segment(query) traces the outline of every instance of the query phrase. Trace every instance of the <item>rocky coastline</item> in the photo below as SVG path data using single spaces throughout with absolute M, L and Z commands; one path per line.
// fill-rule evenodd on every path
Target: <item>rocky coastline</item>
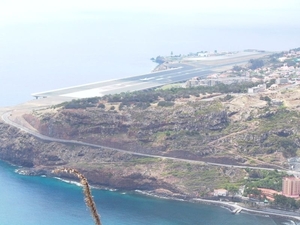
M 187 192 L 182 189 L 178 188 L 177 183 L 170 183 L 159 181 L 148 175 L 143 176 L 134 169 L 124 180 L 124 173 L 119 178 L 106 171 L 101 173 L 93 168 L 83 169 L 79 167 L 81 160 L 73 162 L 69 154 L 66 154 L 63 158 L 63 154 L 69 151 L 65 151 L 71 147 L 73 158 L 75 154 L 77 158 L 85 157 L 94 158 L 101 158 L 101 163 L 114 163 L 111 159 L 125 161 L 130 161 L 133 157 L 135 160 L 140 157 L 108 151 L 79 146 L 70 146 L 59 143 L 45 142 L 34 137 L 6 124 L 0 123 L 1 138 L 0 155 L 0 159 L 21 167 L 16 170 L 17 173 L 29 176 L 38 176 L 57 177 L 50 172 L 55 168 L 60 167 L 71 167 L 75 165 L 85 173 L 94 188 L 117 190 L 129 192 L 134 192 L 145 195 L 161 198 L 205 204 L 209 204 L 228 208 L 232 213 L 239 206 L 234 203 L 203 199 L 198 197 L 196 193 Z M 300 221 L 298 217 L 290 215 L 286 215 L 285 212 L 272 213 L 265 211 L 251 209 L 243 207 L 245 212 L 261 215 L 269 215 L 273 217 L 277 217 L 288 218 L 296 221 Z M 65 174 L 58 176 L 62 179 L 76 183 L 77 181 L 70 175 Z M 57 149 L 62 149 L 58 153 Z
M 129 191 L 137 189 L 148 190 L 165 189 L 169 193 L 180 196 L 185 194 L 184 190 L 179 189 L 173 184 L 161 178 L 157 175 L 152 175 L 146 170 L 152 167 L 147 164 L 147 160 L 153 160 L 146 158 L 104 149 L 94 148 L 86 146 L 74 145 L 50 142 L 40 140 L 15 128 L 0 122 L 0 130 L 1 134 L 0 139 L 0 159 L 2 160 L 21 167 L 18 172 L 25 175 L 39 175 L 54 176 L 51 171 L 58 167 L 66 167 L 79 169 L 89 180 L 92 185 Z M 146 160 L 144 165 L 136 166 L 135 162 Z M 72 179 L 71 175 L 65 174 L 60 176 L 67 179 Z M 88 166 L 86 162 L 89 162 Z
M 295 222 L 300 222 L 300 218 L 297 213 L 292 213 L 288 214 L 284 211 L 276 210 L 276 212 L 272 212 L 261 209 L 250 208 L 245 206 L 244 204 L 240 204 L 236 202 L 231 202 L 218 200 L 214 200 L 207 198 L 194 198 L 182 195 L 175 195 L 165 190 L 150 191 L 142 190 L 132 190 L 124 192 L 124 190 L 115 189 L 108 187 L 96 185 L 92 185 L 92 189 L 99 189 L 111 191 L 118 191 L 129 194 L 132 193 L 144 195 L 152 197 L 171 200 L 180 201 L 185 201 L 197 204 L 203 204 L 212 205 L 228 209 L 230 213 L 234 214 L 243 213 L 249 213 L 254 214 L 260 216 L 266 216 L 271 217 L 275 220 L 281 221 L 283 219 L 289 219 Z M 27 176 L 40 176 L 53 177 L 53 174 L 49 171 L 43 170 L 37 171 L 39 170 L 33 170 L 29 168 L 19 168 L 14 172 Z M 78 186 L 82 186 L 79 182 L 74 179 L 70 177 L 54 177 L 64 182 L 70 183 Z
M 99 188 L 117 189 L 127 192 L 138 190 L 142 193 L 158 197 L 189 201 L 210 195 L 216 189 L 228 184 L 240 182 L 248 175 L 245 169 L 234 166 L 252 166 L 253 164 L 267 168 L 285 168 L 283 156 L 285 149 L 279 147 L 277 152 L 269 151 L 276 147 L 277 142 L 286 139 L 296 148 L 299 143 L 296 135 L 298 131 L 293 124 L 289 124 L 285 121 L 290 115 L 297 121 L 298 115 L 290 112 L 274 108 L 267 114 L 262 107 L 270 107 L 258 97 L 241 96 L 231 99 L 227 102 L 219 94 L 218 99 L 204 100 L 201 95 L 193 97 L 176 99 L 171 107 L 160 107 L 157 102 L 141 108 L 134 105 L 127 105 L 120 107 L 122 103 L 113 103 L 97 100 L 90 108 L 68 108 L 63 105 L 50 107 L 39 110 L 28 110 L 22 114 L 11 113 L 9 117 L 16 122 L 26 125 L 40 135 L 34 135 L 0 121 L 0 159 L 21 167 L 18 172 L 25 175 L 40 176 L 54 176 L 51 171 L 57 168 L 75 168 L 85 175 L 92 185 Z M 269 124 L 268 117 L 275 117 L 279 123 Z M 59 176 L 63 179 L 73 180 L 72 176 L 65 174 Z M 228 164 L 232 166 L 211 165 L 207 162 Z M 254 101 L 259 101 L 260 105 L 257 109 L 252 106 Z M 243 106 L 247 104 L 251 105 L 251 113 Z M 81 102 L 76 102 L 76 107 L 80 106 Z M 115 106 L 115 110 L 110 110 L 111 106 Z M 282 127 L 282 124 L 288 124 L 288 127 Z M 42 135 L 49 138 L 43 140 Z M 117 148 L 125 150 L 119 152 Z M 288 154 L 294 150 L 290 148 Z M 99 104 L 106 105 L 102 108 Z

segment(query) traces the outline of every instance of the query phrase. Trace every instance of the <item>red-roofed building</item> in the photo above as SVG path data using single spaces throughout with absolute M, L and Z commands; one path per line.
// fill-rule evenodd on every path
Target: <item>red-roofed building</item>
M 279 192 L 275 191 L 275 190 L 263 188 L 259 188 L 257 189 L 261 191 L 261 195 L 264 196 L 266 196 L 267 199 L 273 201 L 274 201 L 274 195 L 280 195 L 283 193 Z

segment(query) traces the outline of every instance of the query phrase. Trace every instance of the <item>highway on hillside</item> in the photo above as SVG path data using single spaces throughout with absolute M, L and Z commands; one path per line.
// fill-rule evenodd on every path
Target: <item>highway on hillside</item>
M 261 57 L 266 54 L 256 54 L 245 57 L 234 57 L 220 60 L 210 61 L 201 61 L 201 66 L 195 67 L 187 64 L 170 64 L 172 68 L 167 70 L 149 73 L 147 74 L 112 80 L 83 85 L 79 86 L 32 94 L 35 98 L 43 97 L 60 96 L 74 98 L 82 98 L 100 96 L 111 94 L 141 90 L 162 86 L 168 84 L 186 81 L 194 77 L 206 78 L 208 75 L 212 74 L 221 69 L 225 70 L 233 66 L 248 62 L 252 58 L 256 58 Z
M 204 163 L 200 161 L 169 157 L 166 157 L 158 155 L 154 155 L 132 152 L 120 149 L 107 147 L 99 145 L 73 140 L 67 140 L 49 137 L 41 134 L 34 130 L 30 129 L 10 120 L 11 111 L 1 114 L 1 119 L 6 123 L 17 128 L 34 136 L 42 140 L 46 141 L 50 141 L 63 143 L 68 144 L 75 144 L 93 147 L 98 148 L 103 148 L 124 153 L 140 156 L 147 157 L 166 159 L 170 159 L 176 161 L 186 162 L 191 163 Z M 233 205 L 229 202 L 230 203 L 221 203 L 226 204 L 232 207 L 233 206 L 237 209 L 241 209 L 245 211 L 267 215 L 281 216 L 295 219 L 300 220 L 300 216 L 296 215 L 289 213 L 288 215 L 286 212 L 282 213 L 278 211 L 267 211 L 266 209 L 262 210 L 257 210 L 245 208 L 235 204 Z M 257 167 L 241 166 L 237 166 L 224 164 L 210 163 L 206 163 L 207 165 L 228 167 L 245 169 L 247 168 L 251 169 L 266 170 L 275 170 L 270 168 Z M 198 198 L 194 198 L 193 201 L 206 202 L 215 203 L 215 201 Z M 280 171 L 284 171 L 288 173 L 288 174 L 292 174 L 299 175 L 299 172 L 284 170 L 277 170 Z
M 61 143 L 70 144 L 74 144 L 92 147 L 97 148 L 107 149 L 109 150 L 116 151 L 128 154 L 140 156 L 145 157 L 159 158 L 164 159 L 170 159 L 176 161 L 186 162 L 193 163 L 200 163 L 208 165 L 226 167 L 245 169 L 247 168 L 251 169 L 260 170 L 273 170 L 276 168 L 259 167 L 255 167 L 239 165 L 235 165 L 218 163 L 213 163 L 196 160 L 172 157 L 160 155 L 155 155 L 130 151 L 117 148 L 114 148 L 96 144 L 93 144 L 85 142 L 74 140 L 69 140 L 50 137 L 42 134 L 33 128 L 31 129 L 13 121 L 10 119 L 12 111 L 7 111 L 9 112 L 6 112 L 1 115 L 1 119 L 6 123 L 21 130 L 34 136 L 35 137 L 44 141 L 56 142 Z M 279 170 L 277 165 L 274 165 L 274 167 L 277 167 L 277 170 L 286 172 L 289 174 L 294 174 L 299 175 L 300 172 L 294 171 L 292 171 L 279 167 L 280 169 Z

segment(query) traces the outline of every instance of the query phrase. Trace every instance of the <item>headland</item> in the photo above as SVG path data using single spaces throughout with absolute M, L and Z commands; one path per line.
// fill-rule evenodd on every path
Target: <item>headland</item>
M 29 102 L 19 106 L 2 110 L 0 157 L 1 159 L 23 167 L 22 172 L 29 175 L 43 175 L 52 176 L 51 170 L 58 167 L 68 167 L 80 169 L 94 185 L 125 190 L 141 190 L 160 196 L 188 200 L 211 196 L 215 188 L 227 188 L 232 193 L 247 194 L 247 185 L 255 180 L 256 175 L 264 180 L 266 176 L 276 176 L 275 184 L 286 174 L 291 172 L 287 159 L 293 156 L 297 156 L 298 138 L 297 122 L 300 121 L 298 110 L 300 91 L 298 85 L 291 80 L 299 73 L 297 65 L 292 68 L 280 61 L 280 56 L 272 55 L 252 62 L 242 67 L 232 62 L 220 64 L 218 70 L 225 66 L 235 67 L 223 73 L 251 77 L 251 82 L 242 83 L 207 85 L 196 85 L 190 88 L 155 89 L 137 92 L 134 91 L 99 97 L 92 97 L 63 102 L 67 99 L 78 98 L 69 96 L 50 96 Z M 259 85 L 253 80 L 270 78 L 267 86 L 249 94 L 248 90 Z M 290 82 L 284 83 L 281 76 L 285 76 L 286 66 L 291 74 Z M 140 83 L 151 83 L 152 77 L 138 77 Z M 194 76 L 205 69 L 193 67 L 189 72 Z M 272 79 L 278 79 L 278 88 L 272 88 Z M 206 65 L 205 70 L 210 72 L 217 67 Z M 178 72 L 183 68 L 171 69 L 171 73 Z M 154 74 L 166 73 L 170 76 L 169 70 Z M 218 77 L 224 72 L 217 72 Z M 256 196 L 259 204 L 260 196 Z M 280 77 L 269 78 L 275 75 Z M 261 60 L 265 65 L 261 66 Z

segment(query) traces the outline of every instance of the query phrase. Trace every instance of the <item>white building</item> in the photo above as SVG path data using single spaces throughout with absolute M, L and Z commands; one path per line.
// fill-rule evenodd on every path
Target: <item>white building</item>
M 227 196 L 228 195 L 228 191 L 225 189 L 215 189 L 214 192 L 214 196 Z
M 260 84 L 256 87 L 248 88 L 248 94 L 259 93 L 260 92 L 264 92 L 266 89 L 266 84 Z
M 288 78 L 280 78 L 276 79 L 276 84 L 287 84 L 288 82 Z

